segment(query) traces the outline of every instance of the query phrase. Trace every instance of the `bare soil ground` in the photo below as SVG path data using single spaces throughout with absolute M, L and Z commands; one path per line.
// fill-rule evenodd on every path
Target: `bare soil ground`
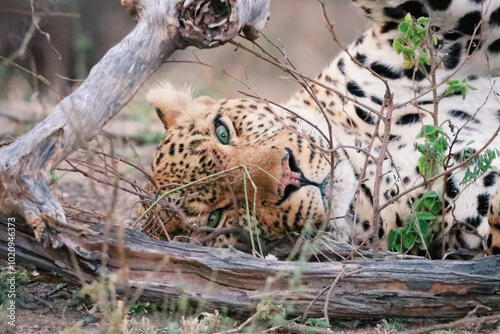
M 102 332 L 103 328 L 99 322 L 101 314 L 97 313 L 96 317 L 86 315 L 88 309 L 75 301 L 74 296 L 79 290 L 79 286 L 65 282 L 60 278 L 55 278 L 51 276 L 41 276 L 39 280 L 19 287 L 19 298 L 24 304 L 16 309 L 16 326 L 15 331 L 6 324 L 0 324 L 0 333 L 46 334 L 61 333 L 81 333 L 96 334 Z M 431 320 L 383 320 L 362 320 L 340 321 L 334 322 L 330 333 L 358 334 L 381 333 L 397 333 L 414 330 L 417 334 L 419 328 L 436 325 L 439 323 Z M 128 333 L 178 333 L 176 326 L 168 326 L 168 318 L 175 319 L 173 315 L 163 312 L 139 316 L 130 314 L 128 321 L 145 322 L 147 326 L 137 327 Z M 476 332 L 474 326 L 463 326 L 449 330 L 433 331 L 432 333 L 438 334 L 500 333 L 498 325 L 485 324 Z M 70 330 L 74 325 L 84 319 L 94 321 L 77 330 Z M 286 330 L 278 328 L 274 331 L 266 331 L 266 333 L 306 333 L 308 332 Z M 188 330 L 179 333 L 192 334 L 197 334 L 201 332 Z M 143 329 L 148 327 L 151 331 L 147 332 Z M 244 331 L 235 331 L 234 333 L 244 333 Z M 215 333 L 208 330 L 206 333 Z M 252 331 L 256 333 L 261 331 Z
M 35 281 L 19 287 L 18 292 L 19 303 L 16 312 L 16 325 L 15 329 L 5 323 L 0 326 L 0 332 L 6 333 L 41 333 L 45 334 L 54 333 L 58 333 L 72 326 L 84 317 L 86 310 L 83 306 L 77 304 L 72 297 L 79 289 L 78 285 L 67 283 L 61 278 L 49 276 L 41 275 Z M 85 333 L 98 333 L 98 324 L 90 324 L 85 327 Z

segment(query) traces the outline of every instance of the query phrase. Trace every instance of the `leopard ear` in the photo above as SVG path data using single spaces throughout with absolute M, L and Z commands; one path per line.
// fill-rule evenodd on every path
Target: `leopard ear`
M 147 95 L 147 99 L 156 110 L 158 116 L 163 123 L 166 129 L 167 129 L 180 122 L 180 119 L 192 117 L 200 112 L 199 103 L 192 96 L 191 90 L 188 87 L 181 90 L 177 90 L 169 83 L 163 83 L 160 87 L 150 90 Z
M 201 96 L 197 98 L 196 98 L 195 102 L 198 104 L 205 105 L 203 106 L 210 107 L 218 103 L 218 101 L 208 96 Z

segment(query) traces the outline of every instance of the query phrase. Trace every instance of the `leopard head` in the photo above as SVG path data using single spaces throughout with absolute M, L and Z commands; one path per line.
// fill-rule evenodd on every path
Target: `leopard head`
M 321 143 L 298 132 L 296 117 L 274 111 L 268 104 L 248 99 L 216 100 L 205 96 L 194 99 L 189 91 L 177 91 L 167 85 L 148 92 L 148 98 L 166 128 L 166 134 L 158 147 L 152 163 L 152 178 L 155 184 L 148 185 L 148 191 L 160 193 L 168 192 L 179 210 L 164 210 L 160 207 L 156 209 L 168 234 L 186 236 L 210 246 L 221 247 L 239 244 L 242 240 L 237 233 L 228 232 L 206 241 L 204 232 L 193 233 L 187 226 L 222 228 L 239 227 L 252 231 L 265 240 L 281 239 L 294 232 L 300 233 L 304 226 L 317 227 L 328 222 L 327 213 L 331 202 L 333 211 L 330 216 L 345 214 L 354 191 L 354 173 L 351 169 L 339 168 L 344 162 L 334 160 L 333 183 L 331 159 L 337 160 L 338 155 L 321 150 Z M 344 186 L 346 179 L 351 180 L 348 187 Z

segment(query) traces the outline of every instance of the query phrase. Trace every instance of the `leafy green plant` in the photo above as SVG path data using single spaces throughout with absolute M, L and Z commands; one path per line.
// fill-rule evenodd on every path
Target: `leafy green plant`
M 478 89 L 467 83 L 469 79 L 465 78 L 461 79 L 463 80 L 450 80 L 447 82 L 448 88 L 446 89 L 444 94 L 447 95 L 453 94 L 459 92 L 461 93 L 462 97 L 463 100 L 467 99 L 466 98 L 467 89 L 473 90 L 477 90 Z
M 485 173 L 492 168 L 492 161 L 500 156 L 500 150 L 496 148 L 487 148 L 482 154 L 478 155 L 476 159 L 476 163 L 472 167 L 469 165 L 462 180 L 460 184 L 467 186 L 473 183 L 481 176 Z
M 259 320 L 267 322 L 275 322 L 276 320 L 280 321 L 285 317 L 286 313 L 285 309 L 282 305 L 278 305 L 273 303 L 271 297 L 265 295 L 261 300 L 257 306 L 257 312 Z
M 405 226 L 389 232 L 388 243 L 390 250 L 405 253 L 416 247 L 422 250 L 436 238 L 436 234 L 430 232 L 429 226 L 435 221 L 437 215 L 441 213 L 443 209 L 443 204 L 439 194 L 434 191 L 427 191 L 415 202 L 414 213 L 407 217 Z M 418 166 L 419 172 L 427 178 L 431 177 L 437 174 L 438 168 L 444 166 L 444 161 L 447 155 L 449 137 L 440 127 L 432 125 L 424 125 L 416 139 L 424 138 L 424 144 L 415 143 L 415 147 L 421 155 L 418 161 Z
M 381 323 L 381 327 L 384 331 L 385 333 L 392 332 L 399 332 L 405 330 L 406 326 L 405 325 L 401 320 L 397 319 L 391 319 L 385 320 L 387 319 L 382 319 Z
M 405 253 L 413 249 L 413 248 L 424 249 L 424 241 L 426 245 L 431 243 L 437 235 L 430 232 L 430 224 L 435 221 L 436 217 L 442 210 L 442 202 L 438 193 L 434 191 L 428 191 L 423 194 L 422 197 L 415 201 L 415 213 L 408 216 L 406 220 L 406 225 L 397 229 L 391 230 L 388 237 L 388 246 L 391 251 L 396 251 L 400 253 Z M 424 240 L 419 236 L 419 228 Z
M 151 309 L 151 305 L 150 302 L 141 302 L 143 303 L 138 302 L 130 306 L 129 310 L 131 314 L 132 313 L 138 315 L 143 315 L 149 313 Z
M 427 178 L 436 174 L 437 170 L 437 166 L 442 166 L 448 147 L 448 142 L 449 138 L 445 132 L 439 127 L 432 125 L 424 125 L 417 137 L 417 139 L 424 138 L 425 140 L 424 144 L 415 143 L 415 147 L 421 154 L 418 163 L 419 172 Z
M 405 226 L 389 232 L 388 239 L 389 249 L 404 253 L 416 248 L 421 249 L 427 249 L 427 245 L 439 238 L 436 233 L 430 233 L 430 226 L 443 212 L 442 194 L 438 194 L 434 191 L 426 191 L 415 203 L 413 213 L 407 217 Z M 437 85 L 435 76 L 433 72 L 428 73 L 430 69 L 438 67 L 433 63 L 434 58 L 432 53 L 433 47 L 437 45 L 437 39 L 432 34 L 429 18 L 425 17 L 415 18 L 408 13 L 398 27 L 400 33 L 393 41 L 393 49 L 403 56 L 403 67 L 421 71 L 428 74 L 433 86 Z M 414 144 L 420 155 L 418 162 L 418 171 L 427 179 L 437 175 L 450 166 L 451 150 L 453 143 L 448 135 L 438 125 L 438 109 L 436 105 L 432 114 L 434 125 L 424 125 L 416 138 L 425 140 Z M 459 163 L 472 157 L 460 185 L 468 186 L 473 183 L 482 175 L 491 168 L 493 160 L 500 155 L 500 151 L 496 149 L 488 149 L 483 153 L 478 155 L 474 149 L 468 147 L 471 141 L 457 159 Z M 459 94 L 465 99 L 469 90 L 478 90 L 469 84 L 467 77 L 460 80 L 455 79 L 449 80 L 444 95 Z M 434 88 L 433 92 L 436 102 L 439 98 Z
M 306 334 L 313 334 L 317 333 L 317 330 L 314 328 L 327 328 L 327 323 L 325 319 L 319 318 L 308 318 L 305 323 L 306 326 L 308 326 L 306 329 Z M 308 328 L 310 327 L 315 327 L 313 328 Z
M 415 202 L 414 213 L 407 217 L 405 226 L 389 232 L 388 243 L 390 250 L 405 253 L 415 248 L 420 249 L 425 249 L 423 244 L 428 245 L 438 238 L 436 233 L 430 233 L 430 226 L 435 220 L 438 215 L 442 213 L 443 208 L 443 204 L 441 200 L 441 195 L 434 191 L 427 191 Z M 440 167 L 446 168 L 447 151 L 450 146 L 449 142 L 450 138 L 441 128 L 433 125 L 424 125 L 416 139 L 424 138 L 425 142 L 423 144 L 415 143 L 415 147 L 421 154 L 418 161 L 418 166 L 419 172 L 427 178 L 431 177 L 437 174 Z M 460 184 L 467 186 L 474 182 L 482 175 L 492 168 L 492 161 L 500 155 L 500 151 L 496 148 L 487 150 L 473 159 L 473 164 L 469 165 Z M 476 151 L 468 147 L 475 141 L 470 141 L 465 148 L 460 154 L 458 158 L 460 162 L 475 156 Z M 419 229 L 421 233 L 423 238 L 420 237 Z
M 429 41 L 429 18 L 423 17 L 416 19 L 408 13 L 403 22 L 399 24 L 398 28 L 401 34 L 393 40 L 393 48 L 398 54 L 402 54 L 404 58 L 403 63 L 403 68 L 423 68 L 424 65 L 430 65 L 430 60 L 428 47 Z M 432 37 L 432 43 L 437 46 L 437 40 Z

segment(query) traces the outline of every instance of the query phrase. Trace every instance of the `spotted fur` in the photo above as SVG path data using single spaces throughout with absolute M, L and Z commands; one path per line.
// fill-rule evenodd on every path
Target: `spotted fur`
M 439 122 L 453 141 L 451 167 L 463 161 L 463 152 L 478 152 L 493 137 L 500 124 L 500 107 L 496 78 L 500 71 L 500 0 L 481 1 L 463 0 L 357 0 L 355 1 L 375 24 L 329 65 L 306 90 L 301 90 L 286 103 L 287 110 L 291 110 L 306 121 L 300 119 L 282 109 L 252 100 L 212 100 L 206 97 L 194 99 L 186 92 L 176 92 L 170 87 L 161 87 L 151 92 L 149 98 L 164 122 L 167 130 L 154 158 L 152 176 L 158 187 L 164 189 L 199 180 L 212 174 L 238 166 L 246 166 L 255 187 L 247 185 L 245 194 L 245 176 L 241 167 L 217 178 L 196 184 L 178 193 L 179 206 L 191 223 L 204 227 L 211 212 L 221 209 L 222 217 L 218 227 L 255 225 L 264 239 L 275 240 L 302 230 L 305 225 L 319 226 L 327 220 L 332 233 L 338 238 L 356 244 L 369 243 L 373 234 L 373 211 L 376 165 L 366 153 L 378 121 L 377 113 L 389 107 L 386 93 L 386 84 L 390 89 L 394 107 L 387 155 L 384 161 L 379 202 L 382 204 L 424 180 L 417 167 L 418 153 L 413 144 L 423 124 L 434 123 L 429 113 L 435 107 L 426 70 L 404 69 L 402 58 L 392 48 L 398 25 L 409 11 L 415 17 L 428 16 L 438 44 L 433 51 L 440 65 L 436 72 L 436 81 L 440 83 L 451 77 L 460 79 L 466 77 L 477 90 L 469 90 L 464 101 L 460 95 L 444 96 L 445 84 L 439 86 Z M 491 254 L 500 254 L 500 177 L 496 170 L 489 171 L 469 187 L 460 185 L 466 169 L 460 167 L 447 177 L 446 184 L 442 178 L 432 183 L 431 189 L 444 194 L 446 210 L 444 222 L 436 224 L 436 234 L 441 226 L 445 226 L 446 246 L 452 248 L 484 249 Z M 402 226 L 412 211 L 414 202 L 425 190 L 421 187 L 397 199 L 381 212 L 383 224 L 378 236 L 385 240 L 388 231 Z M 168 233 L 185 232 L 185 225 L 176 214 L 163 214 L 163 219 Z M 231 141 L 223 145 L 217 138 L 214 127 L 221 122 L 228 127 Z M 208 245 L 219 246 L 238 243 L 238 237 L 230 234 L 220 236 Z M 326 146 L 329 125 L 333 128 L 334 147 L 344 147 L 330 154 L 319 149 Z M 376 139 L 370 153 L 376 157 L 381 149 L 381 142 Z M 489 147 L 500 148 L 500 139 L 494 138 Z M 255 213 L 255 222 L 247 212 L 247 207 Z M 496 168 L 500 167 L 498 159 L 494 163 Z M 333 182 L 332 195 L 328 190 Z M 366 163 L 366 174 L 361 174 Z

